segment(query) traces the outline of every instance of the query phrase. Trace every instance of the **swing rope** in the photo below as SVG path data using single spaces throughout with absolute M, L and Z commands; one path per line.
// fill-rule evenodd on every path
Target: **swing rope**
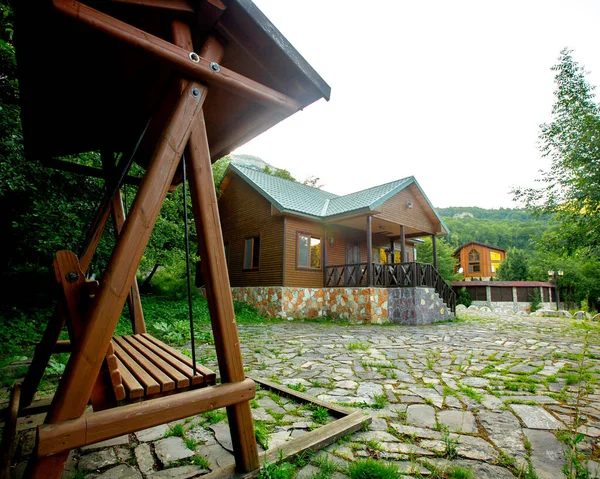
M 188 216 L 187 193 L 187 181 L 185 156 L 182 155 L 183 188 L 183 197 L 185 238 L 186 260 L 186 269 L 189 315 L 190 329 L 193 370 L 193 375 L 196 376 L 195 338 L 194 337 L 193 310 L 191 286 L 190 261 L 190 244 L 189 239 Z

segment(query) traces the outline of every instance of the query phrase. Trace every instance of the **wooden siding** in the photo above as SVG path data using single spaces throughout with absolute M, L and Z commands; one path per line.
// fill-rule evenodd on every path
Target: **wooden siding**
M 283 217 L 272 214 L 271 204 L 250 186 L 236 175 L 232 175 L 231 180 L 218 202 L 224 241 L 229 244 L 229 256 L 228 267 L 231 286 L 281 286 L 283 279 Z M 260 236 L 260 253 L 258 270 L 243 271 L 244 239 L 253 236 Z
M 297 267 L 297 232 L 306 233 L 321 237 L 322 245 L 325 240 L 325 229 L 323 224 L 313 221 L 293 216 L 287 216 L 285 222 L 285 249 L 286 253 L 285 270 L 285 286 L 315 288 L 323 287 L 323 269 L 319 269 L 311 270 Z M 328 248 L 328 258 L 330 251 Z
M 441 228 L 439 221 L 416 186 L 411 185 L 386 201 L 382 206 L 382 212 L 374 217 L 386 220 L 409 227 L 423 232 L 430 233 L 440 232 Z M 407 208 L 407 201 L 412 201 L 412 208 Z
M 490 252 L 495 252 L 500 253 L 502 262 L 505 258 L 505 252 L 476 243 L 469 243 L 461 248 L 461 250 L 457 253 L 455 257 L 458 257 L 460 266 L 463 268 L 463 275 L 466 277 L 476 278 L 483 277 L 492 277 L 496 275 L 496 273 L 491 271 L 491 265 Z M 469 272 L 469 252 L 474 249 L 480 254 L 480 272 Z

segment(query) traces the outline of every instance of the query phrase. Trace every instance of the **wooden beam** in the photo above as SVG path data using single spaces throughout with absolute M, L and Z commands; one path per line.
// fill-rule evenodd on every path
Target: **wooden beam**
M 38 444 L 37 453 L 38 457 L 52 455 L 151 427 L 253 399 L 256 388 L 253 380 L 247 379 L 242 381 L 197 389 L 102 411 L 86 414 L 78 418 L 54 424 L 45 424 L 38 427 Z
M 356 411 L 345 417 L 309 432 L 299 437 L 270 449 L 260 454 L 260 460 L 263 464 L 267 461 L 272 464 L 291 461 L 295 457 L 307 451 L 311 451 L 316 452 L 330 445 L 338 439 L 361 429 L 372 422 L 372 418 L 360 411 Z M 247 479 L 256 478 L 260 473 L 259 469 L 254 470 L 246 474 L 234 474 L 234 470 L 232 466 L 228 466 L 214 471 L 202 477 L 205 479 L 221 479 L 225 478 L 238 479 Z
M 279 395 L 282 395 L 297 401 L 304 403 L 310 403 L 327 409 L 333 416 L 340 417 L 344 417 L 354 412 L 350 409 L 324 401 L 318 399 L 313 396 L 294 390 L 285 386 L 274 383 L 265 379 L 247 376 L 266 389 L 274 391 Z
M 128 302 L 132 325 L 133 333 L 136 334 L 147 333 L 137 278 L 134 277 L 133 283 L 128 298 Z M 118 237 L 122 229 L 125 222 L 125 213 L 122 199 L 121 190 L 119 189 L 113 198 L 111 203 L 113 215 L 116 236 Z
M 203 81 L 260 104 L 276 108 L 289 113 L 293 113 L 301 109 L 301 104 L 294 99 L 221 66 L 217 72 L 211 66 L 212 62 L 197 55 L 191 60 L 191 52 L 90 7 L 74 0 L 54 0 L 54 6 L 58 11 L 99 31 L 153 55 L 156 59 L 163 62 L 188 77 L 199 81 Z
M 372 216 L 368 215 L 366 218 L 366 226 L 367 260 L 367 286 L 370 287 L 372 286 L 373 277 L 373 266 L 372 243 Z
M 82 175 L 105 179 L 105 173 L 101 169 L 79 164 L 73 162 L 54 159 L 44 161 L 44 166 Z M 141 178 L 131 176 L 127 176 L 124 181 L 125 183 L 138 186 L 141 182 Z
M 49 320 L 39 345 L 35 349 L 34 356 L 24 379 L 21 394 L 20 407 L 25 408 L 31 404 L 49 361 L 64 325 L 64 316 L 60 310 L 60 304 Z
M 116 3 L 121 3 L 161 9 L 182 13 L 193 14 L 195 11 L 189 1 L 185 0 L 110 0 Z
M 406 240 L 405 227 L 404 225 L 400 225 L 400 231 L 401 251 L 401 259 L 400 263 L 404 263 L 405 262 L 406 248 Z
M 11 466 L 15 443 L 16 431 L 20 400 L 21 386 L 19 383 L 15 383 L 12 389 L 9 406 L 9 413 L 3 428 L 2 440 L 0 444 L 0 477 L 7 479 L 11 477 Z
M 432 243 L 433 261 L 433 265 L 436 270 L 437 270 L 438 263 L 437 258 L 437 239 L 435 234 L 431 234 Z

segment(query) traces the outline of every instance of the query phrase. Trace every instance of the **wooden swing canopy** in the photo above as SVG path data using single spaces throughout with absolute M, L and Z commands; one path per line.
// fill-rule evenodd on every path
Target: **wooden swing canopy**
M 51 165 L 54 158 L 89 151 L 129 151 L 149 120 L 153 119 L 149 133 L 162 131 L 166 118 L 160 107 L 172 92 L 173 80 L 182 77 L 207 84 L 211 90 L 203 106 L 207 135 L 213 162 L 271 127 L 290 115 L 321 98 L 329 99 L 330 88 L 308 63 L 250 0 L 136 0 L 75 2 L 70 0 L 31 2 L 20 1 L 17 5 L 18 21 L 16 35 L 24 133 L 27 157 Z M 200 54 L 209 35 L 216 36 L 223 51 L 217 68 Z M 191 27 L 191 44 L 186 49 L 173 44 L 173 20 L 180 20 Z M 135 160 L 144 165 L 155 147 L 151 141 L 145 141 Z M 197 62 L 190 58 L 191 51 L 201 56 Z
M 14 387 L 8 424 L 16 425 L 16 414 L 23 414 L 30 406 L 51 354 L 68 350 L 70 357 L 43 424 L 38 427 L 36 447 L 26 472 L 27 477 L 60 478 L 70 449 L 222 407 L 227 409 L 237 471 L 257 471 L 259 459 L 249 402 L 255 395 L 255 382 L 245 377 L 228 276 L 211 163 L 319 98 L 329 99 L 330 88 L 250 0 L 48 0 L 33 3 L 21 0 L 17 2 L 16 45 L 22 107 L 22 119 L 27 159 L 50 166 L 106 179 L 106 197 L 101 200 L 80 255 L 59 250 L 53 263 L 59 300 L 56 314 L 50 319 L 23 384 Z M 185 165 L 189 175 L 189 185 L 221 383 L 215 386 L 216 374 L 147 334 L 135 275 L 167 192 L 181 180 L 177 172 Z M 86 280 L 87 269 L 111 213 L 115 224 L 116 244 L 100 282 Z M 140 186 L 126 218 L 120 191 L 130 163 L 121 159 L 133 159 L 146 170 L 140 177 L 130 178 Z M 132 319 L 132 336 L 112 337 L 127 300 Z M 102 168 L 59 159 L 92 151 L 101 152 Z M 352 417 L 324 439 L 358 426 L 360 418 Z M 69 333 L 69 341 L 58 341 L 65 324 Z M 4 457 L 9 456 L 11 448 L 3 443 Z M 85 412 L 90 401 L 94 412 Z

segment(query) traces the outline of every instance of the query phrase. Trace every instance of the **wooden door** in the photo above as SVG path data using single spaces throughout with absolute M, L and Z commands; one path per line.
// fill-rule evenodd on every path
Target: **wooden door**
M 352 243 L 348 242 L 347 244 L 346 265 L 355 265 L 353 266 L 347 266 L 345 269 L 345 273 L 344 284 L 348 286 L 357 286 L 360 280 L 361 276 L 361 268 L 359 265 L 361 262 L 360 243 Z

